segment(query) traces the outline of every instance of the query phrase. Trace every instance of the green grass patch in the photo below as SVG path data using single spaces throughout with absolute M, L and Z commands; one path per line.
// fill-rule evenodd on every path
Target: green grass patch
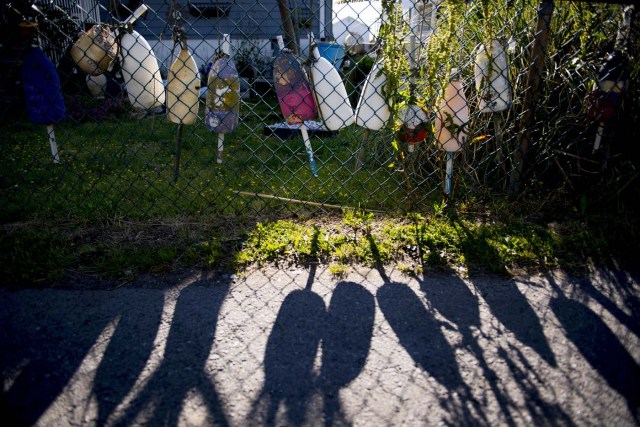
M 52 164 L 45 128 L 19 120 L 3 124 L 0 179 L 3 203 L 0 213 L 0 224 L 37 219 L 61 218 L 98 223 L 116 217 L 143 220 L 180 216 L 227 215 L 265 210 L 293 210 L 292 206 L 268 200 L 239 196 L 235 192 L 242 191 L 344 206 L 359 206 L 366 201 L 362 208 L 394 210 L 407 203 L 400 174 L 384 166 L 388 156 L 373 159 L 372 151 L 379 152 L 390 143 L 386 137 L 370 143 L 367 150 L 369 162 L 356 172 L 354 156 L 363 140 L 363 130 L 355 126 L 331 136 L 313 136 L 311 140 L 319 168 L 319 177 L 312 176 L 301 136 L 285 139 L 265 135 L 265 125 L 281 121 L 279 108 L 274 99 L 243 104 L 243 118 L 239 127 L 224 139 L 224 163 L 217 164 L 217 135 L 210 132 L 202 123 L 184 127 L 180 144 L 180 161 L 176 180 L 175 162 L 177 127 L 161 115 L 140 120 L 123 113 L 96 121 L 88 120 L 77 122 L 71 120 L 55 125 L 61 160 L 60 164 Z
M 320 263 L 328 266 L 333 276 L 342 277 L 351 264 L 376 267 L 393 265 L 406 274 L 421 274 L 436 270 L 448 270 L 510 274 L 515 268 L 536 271 L 558 267 L 577 272 L 584 271 L 589 260 L 604 263 L 623 252 L 629 245 L 621 240 L 614 244 L 606 236 L 616 233 L 621 236 L 623 230 L 606 223 L 587 224 L 578 220 L 540 224 L 517 219 L 482 221 L 470 216 L 439 214 L 410 216 L 399 219 L 356 211 L 346 211 L 341 215 L 330 215 L 298 220 L 273 220 L 254 223 L 227 218 L 224 222 L 199 223 L 190 220 L 162 223 L 115 221 L 99 227 L 91 227 L 76 223 L 45 224 L 29 223 L 5 228 L 0 235 L 0 272 L 9 284 L 31 284 L 60 282 L 79 273 L 106 279 L 132 279 L 143 273 L 163 274 L 183 267 L 226 270 L 238 272 L 252 266 L 281 266 Z M 638 232 L 626 231 L 632 239 Z

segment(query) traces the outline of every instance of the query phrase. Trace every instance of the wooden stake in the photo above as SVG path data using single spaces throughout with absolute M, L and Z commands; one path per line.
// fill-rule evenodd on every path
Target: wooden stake
M 357 208 L 346 206 L 336 205 L 302 200 L 283 197 L 258 193 L 239 191 L 234 190 L 233 193 L 239 195 L 256 197 L 277 200 L 290 203 L 300 204 L 313 206 L 326 208 L 339 209 L 358 209 L 364 211 L 379 213 L 386 213 L 383 211 L 364 208 Z
M 533 123 L 534 110 L 540 90 L 541 82 L 541 77 L 543 74 L 547 48 L 551 24 L 551 19 L 554 8 L 554 4 L 552 0 L 543 0 L 539 5 L 537 17 L 536 36 L 532 49 L 530 59 L 531 64 L 528 71 L 527 78 L 527 84 L 524 96 L 523 107 L 523 113 L 521 118 L 520 129 L 519 146 L 513 154 L 513 159 L 514 167 L 510 174 L 509 191 L 514 193 L 520 187 L 524 171 L 524 166 L 525 158 L 529 149 L 531 137 L 531 127 Z

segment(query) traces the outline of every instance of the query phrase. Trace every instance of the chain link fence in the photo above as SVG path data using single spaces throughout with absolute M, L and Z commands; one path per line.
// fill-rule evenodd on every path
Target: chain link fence
M 33 216 L 83 218 L 164 218 L 185 215 L 289 214 L 321 208 L 348 207 L 390 213 L 428 210 L 443 200 L 482 200 L 486 198 L 531 195 L 544 199 L 565 194 L 623 204 L 637 185 L 637 158 L 631 141 L 637 140 L 638 100 L 634 9 L 623 5 L 578 1 L 468 1 L 318 1 L 206 1 L 166 0 L 130 1 L 4 2 L 2 45 L 5 76 L 2 85 L 3 132 L 0 160 L 4 222 Z M 55 72 L 28 54 L 41 50 Z

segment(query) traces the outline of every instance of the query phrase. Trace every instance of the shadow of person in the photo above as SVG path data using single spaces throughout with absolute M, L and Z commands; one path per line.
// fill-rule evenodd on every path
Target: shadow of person
M 119 292 L 118 301 L 113 302 L 117 311 L 118 319 L 117 326 L 104 353 L 94 379 L 93 392 L 97 402 L 97 425 L 104 425 L 111 414 L 131 390 L 153 351 L 155 338 L 159 330 L 164 302 L 163 294 L 154 290 L 149 291 L 124 289 Z
M 325 304 L 321 297 L 308 289 L 291 291 L 283 301 L 268 339 L 265 351 L 264 360 L 265 379 L 262 391 L 253 406 L 250 421 L 255 422 L 262 419 L 266 425 L 302 425 L 306 418 L 308 402 L 314 390 L 314 379 L 313 367 L 321 338 L 325 317 Z M 276 417 L 282 403 L 284 406 L 287 422 L 276 421 Z
M 472 284 L 480 293 L 488 305 L 491 312 L 501 324 L 514 334 L 521 343 L 531 348 L 552 367 L 557 367 L 556 358 L 549 345 L 547 338 L 544 333 L 540 320 L 525 296 L 520 291 L 514 281 L 510 279 L 495 279 L 488 280 L 479 277 L 475 278 L 470 277 Z
M 196 282 L 183 289 L 178 296 L 166 343 L 164 357 L 142 390 L 135 397 L 121 418 L 117 419 L 116 425 L 130 425 L 140 422 L 140 417 L 144 418 L 144 423 L 148 425 L 178 425 L 184 402 L 194 391 L 198 392 L 208 411 L 207 416 L 211 424 L 220 425 L 228 424 L 217 392 L 206 372 L 206 365 L 214 340 L 220 309 L 229 289 L 229 283 L 215 285 L 201 286 Z
M 370 349 L 374 323 L 375 303 L 373 295 L 362 286 L 352 282 L 339 282 L 333 292 L 327 314 L 322 341 L 322 361 L 319 380 L 319 388 L 323 391 L 324 401 L 324 421 L 327 426 L 338 424 L 349 424 L 342 413 L 339 394 L 340 389 L 352 382 L 361 372 L 365 364 Z
M 596 313 L 583 304 L 575 300 L 567 298 L 555 284 L 556 296 L 550 301 L 550 307 L 562 326 L 568 339 L 573 343 L 582 355 L 610 386 L 624 397 L 631 412 L 636 422 L 640 423 L 640 368 L 633 357 L 620 342 L 618 338 Z
M 0 317 L 0 340 L 2 347 L 0 354 L 0 371 L 2 375 L 3 390 L 0 395 L 0 414 L 5 425 L 18 426 L 28 426 L 36 424 L 63 393 L 77 373 L 79 368 L 103 335 L 115 316 L 110 305 L 110 299 L 107 293 L 102 295 L 106 298 L 88 300 L 82 292 L 48 290 L 28 290 L 6 295 Z M 33 313 L 39 313 L 35 319 Z

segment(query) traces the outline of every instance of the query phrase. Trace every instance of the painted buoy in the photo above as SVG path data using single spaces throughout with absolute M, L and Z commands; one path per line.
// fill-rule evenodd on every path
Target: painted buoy
M 38 46 L 33 46 L 27 50 L 23 61 L 22 76 L 22 82 L 25 94 L 25 99 L 29 118 L 32 123 L 46 125 L 49 143 L 54 163 L 59 163 L 60 159 L 53 124 L 64 120 L 66 113 L 61 87 L 60 80 L 54 65 Z
M 416 105 L 410 105 L 401 108 L 398 114 L 402 124 L 399 130 L 399 136 L 402 141 L 411 145 L 425 140 L 428 134 L 429 125 L 427 112 L 422 108 Z
M 470 117 L 469 110 L 461 81 L 460 82 L 457 69 L 451 70 L 451 79 L 446 88 L 444 96 L 439 103 L 434 126 L 435 134 L 438 147 L 448 152 L 455 152 L 461 150 L 467 139 L 467 134 L 464 127 L 468 122 Z
M 103 24 L 93 26 L 81 36 L 72 46 L 69 53 L 72 59 L 82 71 L 89 75 L 100 75 L 107 71 L 112 61 L 116 58 L 117 52 L 117 46 L 115 41 L 115 37 L 109 26 Z
M 280 51 L 274 62 L 274 66 L 273 77 L 276 94 L 283 114 L 288 124 L 299 124 L 317 117 L 317 111 L 312 88 L 307 76 L 297 58 L 288 50 L 284 49 L 284 43 Z M 283 36 L 278 36 L 279 44 Z
M 240 78 L 234 62 L 229 55 L 229 35 L 225 33 L 223 44 L 223 55 L 215 61 L 209 70 L 207 87 L 206 104 L 206 111 L 205 124 L 209 130 L 222 134 L 231 132 L 236 129 L 239 123 L 240 85 Z
M 299 124 L 313 176 L 318 176 L 317 168 L 305 121 L 311 120 L 317 116 L 317 111 L 312 89 L 307 76 L 300 63 L 291 52 L 285 49 L 282 36 L 277 36 L 280 52 L 274 63 L 274 69 L 273 76 L 276 93 L 282 111 L 287 123 L 291 125 Z

